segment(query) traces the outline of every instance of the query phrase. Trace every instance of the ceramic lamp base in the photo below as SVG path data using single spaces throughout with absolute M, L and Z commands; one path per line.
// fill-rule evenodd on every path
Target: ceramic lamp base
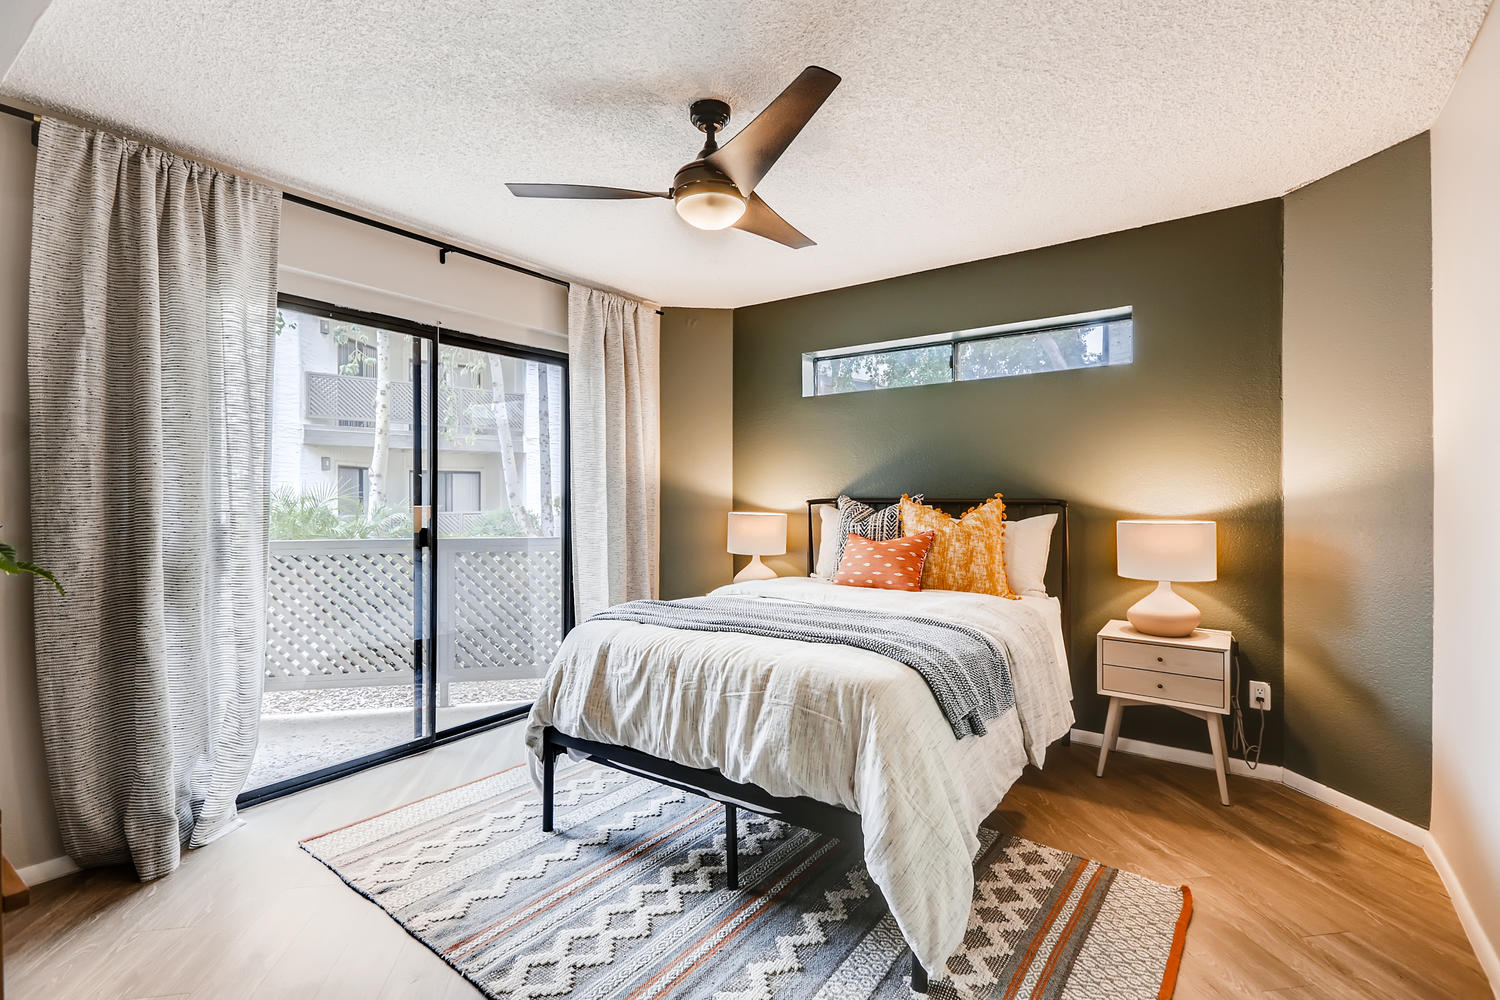
M 1184 637 L 1192 634 L 1201 621 L 1201 613 L 1195 606 L 1174 591 L 1170 582 L 1161 581 L 1155 589 L 1127 610 L 1127 619 L 1136 630 L 1145 634 L 1163 637 Z
M 733 582 L 740 583 L 759 580 L 777 579 L 777 573 L 762 562 L 759 555 L 754 555 L 749 563 L 733 578 Z

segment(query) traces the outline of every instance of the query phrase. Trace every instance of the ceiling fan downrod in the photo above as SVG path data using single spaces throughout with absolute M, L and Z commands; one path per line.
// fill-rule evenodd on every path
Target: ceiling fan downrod
M 698 156 L 700 160 L 719 149 L 715 136 L 726 126 L 730 119 L 730 107 L 726 102 L 715 99 L 699 99 L 690 105 L 690 120 L 698 129 L 706 134 L 706 141 Z

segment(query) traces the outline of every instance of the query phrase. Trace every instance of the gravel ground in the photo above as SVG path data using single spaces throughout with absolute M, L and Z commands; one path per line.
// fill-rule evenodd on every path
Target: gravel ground
M 259 742 L 246 789 L 253 789 L 413 740 L 413 690 L 404 686 L 390 685 L 288 692 L 268 692 L 263 698 Z M 539 677 L 513 680 L 453 683 L 450 687 L 450 705 L 438 709 L 438 728 L 448 728 L 532 701 L 540 683 Z
M 409 685 L 388 684 L 291 691 L 268 691 L 262 696 L 261 717 L 314 713 L 321 714 L 380 709 L 410 709 L 413 703 L 413 690 Z M 449 686 L 449 699 L 452 704 L 482 704 L 533 700 L 540 684 L 540 678 L 520 678 L 507 680 L 455 682 Z

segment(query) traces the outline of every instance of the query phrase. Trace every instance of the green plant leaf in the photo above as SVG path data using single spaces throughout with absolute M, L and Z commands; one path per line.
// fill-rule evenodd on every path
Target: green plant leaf
M 53 573 L 31 562 L 24 561 L 17 563 L 21 570 L 41 578 L 51 583 L 56 589 L 60 596 L 65 596 L 65 590 Z
M 29 574 L 50 582 L 57 590 L 60 596 L 65 594 L 64 589 L 51 572 L 31 562 L 18 559 L 16 549 L 7 543 L 0 542 L 0 571 L 10 575 Z

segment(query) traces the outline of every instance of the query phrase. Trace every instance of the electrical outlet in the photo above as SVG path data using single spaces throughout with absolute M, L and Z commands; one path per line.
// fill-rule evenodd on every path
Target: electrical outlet
M 1271 687 L 1269 683 L 1261 681 L 1249 681 L 1249 701 L 1252 708 L 1268 710 L 1271 708 Z

